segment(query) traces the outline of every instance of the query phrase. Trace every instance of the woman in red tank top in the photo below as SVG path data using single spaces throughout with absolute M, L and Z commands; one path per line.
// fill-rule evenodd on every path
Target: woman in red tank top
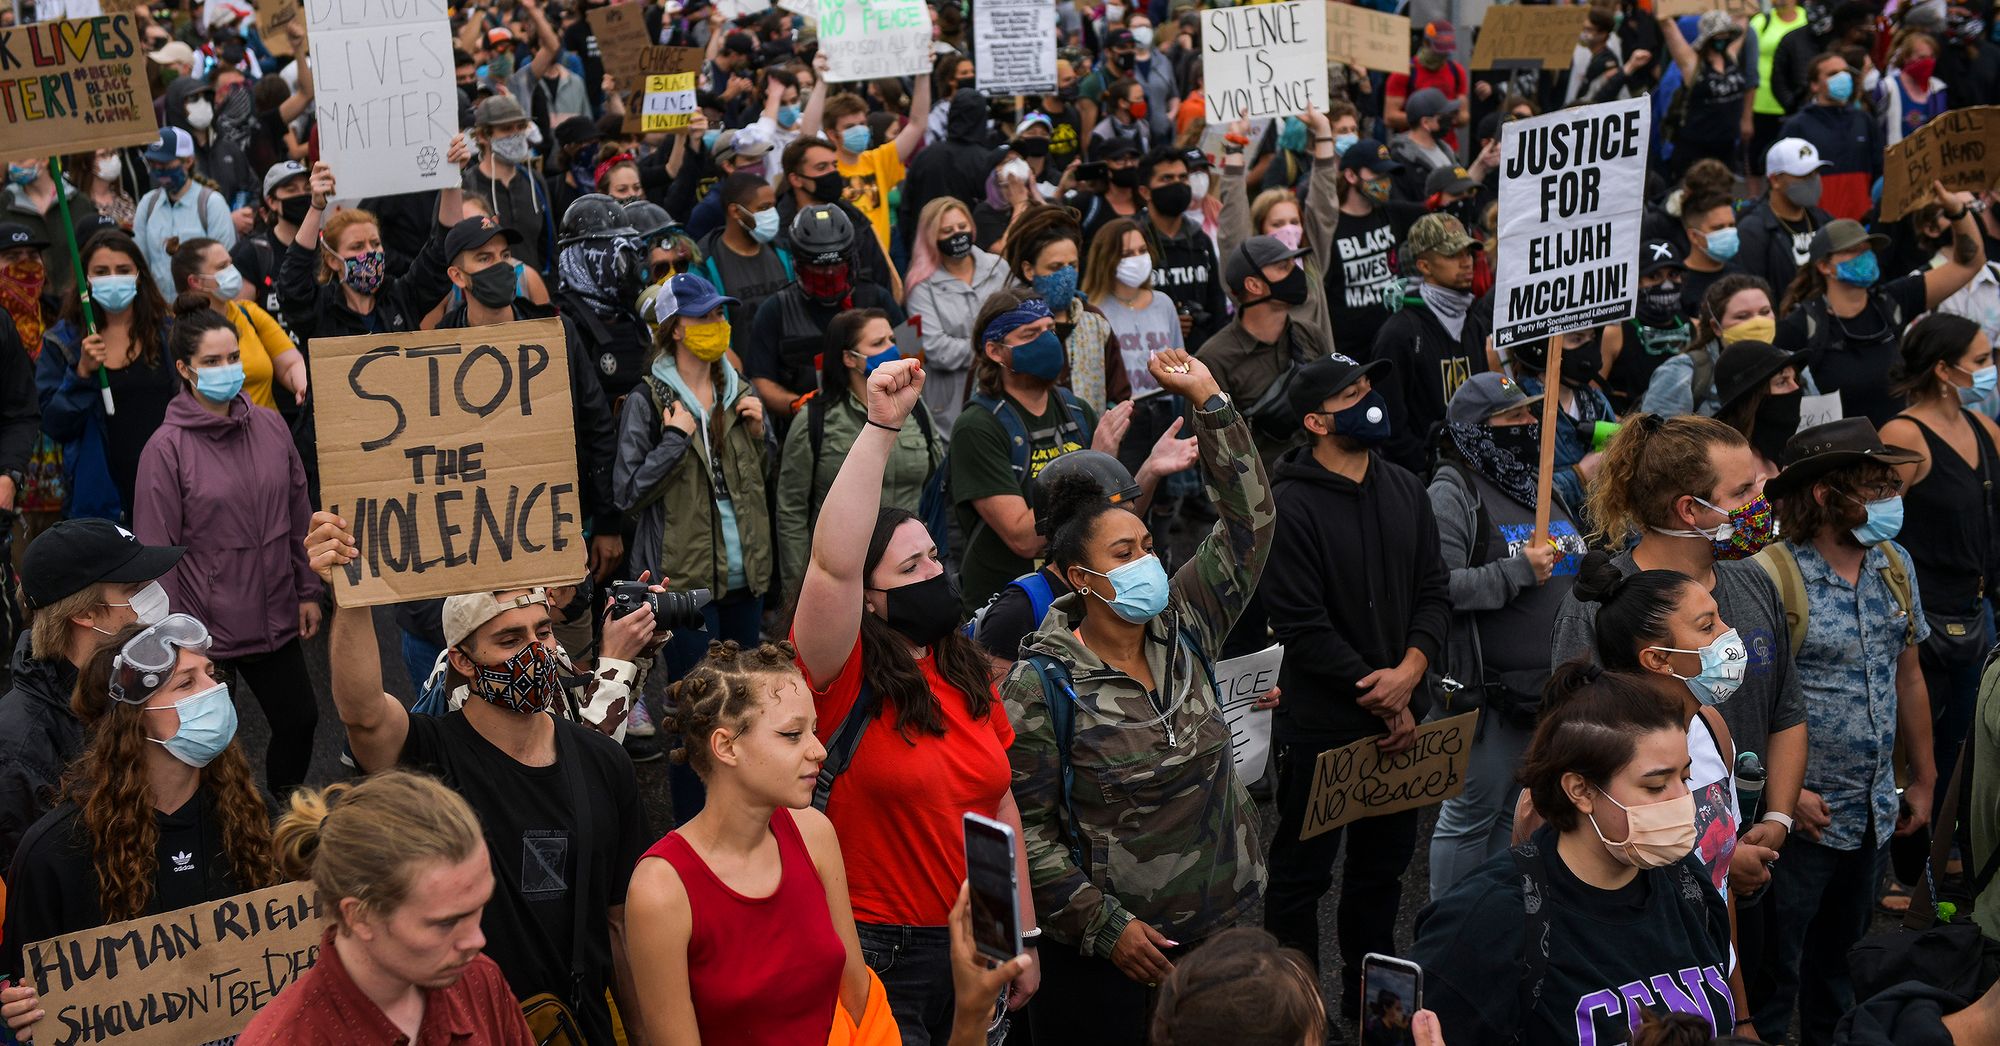
M 825 750 L 814 735 L 814 704 L 789 644 L 767 644 L 745 651 L 732 642 L 720 644 L 671 692 L 685 759 L 703 780 L 708 796 L 703 810 L 648 851 L 634 871 L 627 897 L 627 947 L 632 969 L 647 972 L 638 992 L 647 1036 L 655 1042 L 789 1046 L 826 1042 L 838 1002 L 851 1014 L 863 1014 L 870 989 L 847 892 L 839 847 L 831 823 L 809 804 Z

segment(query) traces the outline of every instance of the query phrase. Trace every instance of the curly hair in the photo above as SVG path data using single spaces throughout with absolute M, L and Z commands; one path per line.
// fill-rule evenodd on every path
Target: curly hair
M 1151 1042 L 1164 1046 L 1229 1042 L 1238 1046 L 1289 1046 L 1301 1042 L 1319 1042 L 1325 1037 L 1326 1017 L 1317 984 L 1304 954 L 1281 946 L 1274 936 L 1260 928 L 1240 927 L 1223 931 L 1177 964 L 1161 985 L 1151 1024 Z
M 1774 499 L 1781 534 L 1794 543 L 1809 542 L 1823 533 L 1851 531 L 1867 520 L 1867 493 L 1880 485 L 1897 481 L 1900 475 L 1891 467 L 1878 462 L 1862 461 L 1828 471 L 1813 482 Z M 1822 487 L 1827 492 L 1823 500 L 1815 495 Z
M 1619 545 L 1630 535 L 1652 527 L 1672 526 L 1672 505 L 1683 495 L 1709 496 L 1718 479 L 1710 456 L 1713 448 L 1747 446 L 1745 436 L 1716 419 L 1691 414 L 1665 418 L 1655 414 L 1638 414 L 1627 419 L 1605 450 L 1599 473 L 1588 489 L 1586 513 L 1597 522 L 1597 535 L 1607 541 Z
M 146 627 L 136 622 L 119 630 L 83 665 L 70 705 L 87 730 L 86 747 L 63 780 L 63 796 L 79 805 L 89 835 L 100 904 L 108 922 L 122 922 L 143 915 L 153 901 L 158 831 L 144 763 L 150 741 L 143 728 L 143 708 L 109 699 L 112 662 L 124 645 Z M 199 773 L 199 786 L 211 799 L 221 826 L 222 848 L 237 884 L 245 889 L 260 889 L 279 882 L 268 812 L 239 743 L 234 741 Z
M 684 741 L 673 754 L 674 759 L 688 766 L 705 779 L 713 769 L 708 739 L 718 727 L 739 732 L 770 693 L 767 677 L 804 679 L 796 663 L 796 651 L 789 642 L 763 643 L 751 649 L 733 641 L 711 641 L 705 658 L 667 690 L 670 711 L 668 727 Z
M 408 895 L 417 866 L 427 861 L 462 862 L 477 852 L 484 839 L 479 819 L 463 797 L 433 777 L 401 770 L 389 770 L 355 781 L 336 782 L 316 791 L 304 788 L 295 791 L 272 833 L 276 862 L 287 879 L 311 879 L 337 920 L 341 920 L 339 900 L 354 897 L 370 912 L 386 913 L 396 910 Z

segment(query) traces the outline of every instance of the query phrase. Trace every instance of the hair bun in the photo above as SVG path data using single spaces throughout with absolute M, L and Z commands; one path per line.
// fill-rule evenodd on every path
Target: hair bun
M 178 318 L 192 316 L 203 311 L 211 310 L 210 300 L 206 294 L 188 293 L 183 293 L 174 301 L 173 308 L 174 315 Z
M 1612 555 L 1602 549 L 1589 552 L 1582 561 L 1579 567 L 1573 591 L 1578 601 L 1604 603 L 1612 601 L 1625 586 L 1626 575 L 1613 560 Z

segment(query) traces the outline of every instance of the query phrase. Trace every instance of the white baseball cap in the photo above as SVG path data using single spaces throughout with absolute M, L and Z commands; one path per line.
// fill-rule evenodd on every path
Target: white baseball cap
M 1783 174 L 1796 177 L 1804 177 L 1832 166 L 1830 162 L 1823 160 L 1817 148 L 1809 141 L 1796 137 L 1781 139 L 1772 144 L 1766 154 L 1766 174 Z

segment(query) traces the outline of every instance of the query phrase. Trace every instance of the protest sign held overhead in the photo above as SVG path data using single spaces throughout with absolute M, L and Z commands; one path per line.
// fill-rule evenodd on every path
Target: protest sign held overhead
M 5 118 L 0 144 L 10 156 L 41 156 L 145 143 L 156 139 L 158 134 L 139 31 L 131 14 L 117 14 L 77 20 L 42 22 L 0 31 L 0 116 Z
M 697 48 L 650 46 L 640 49 L 639 73 L 631 82 L 635 88 L 622 125 L 626 133 L 687 133 L 697 107 L 695 95 L 697 78 L 703 59 L 703 52 Z
M 1649 97 L 1560 110 L 1537 118 L 1503 123 L 1494 340 L 1498 347 L 1629 318 L 1635 307 L 1644 200 L 1637 188 L 1644 184 L 1650 123 Z
M 974 7 L 975 66 L 980 91 L 992 96 L 1053 92 L 1056 86 L 1056 12 L 1053 0 L 983 0 Z
M 1329 61 L 1347 62 L 1369 70 L 1408 73 L 1411 61 L 1410 20 L 1405 16 L 1386 13 L 1341 0 L 1325 0 L 1327 55 Z
M 1385 815 L 1439 803 L 1463 791 L 1479 711 L 1473 711 L 1418 727 L 1411 747 L 1395 754 L 1383 754 L 1374 736 L 1319 754 L 1300 838 L 1308 839 L 1362 818 Z
M 57 1046 L 108 1042 L 120 1046 L 171 1046 L 225 1040 L 241 1032 L 262 1007 L 316 962 L 323 929 L 315 887 L 309 882 L 296 882 L 29 944 L 21 950 L 25 979 L 36 988 L 45 1017 L 34 1026 L 34 1043 Z
M 648 72 L 644 65 L 644 55 L 648 49 L 649 39 L 644 22 L 642 5 L 629 3 L 587 8 L 585 13 L 605 71 L 613 77 L 620 91 L 642 90 L 641 78 Z
M 2000 183 L 2000 105 L 1947 110 L 1887 149 L 1881 199 L 1881 218 L 1886 221 L 1898 219 L 1926 203 L 1934 201 L 1933 182 L 1941 182 L 1948 191 L 1980 193 Z
M 830 0 L 819 7 L 819 47 L 828 60 L 827 82 L 847 82 L 897 76 L 928 75 L 932 66 L 932 26 L 930 10 L 922 0 Z
M 1326 12 L 1323 0 L 1292 0 L 1285 2 L 1215 9 L 1203 11 L 1202 54 L 1207 122 L 1212 126 L 1255 117 L 1295 115 L 1312 107 L 1324 112 L 1328 105 Z
M 1240 778 L 1248 785 L 1262 778 L 1268 765 L 1271 741 L 1272 710 L 1255 708 L 1256 703 L 1277 685 L 1284 652 L 1283 646 L 1274 644 L 1264 650 L 1219 662 L 1215 666 L 1217 701 L 1231 730 L 1234 761 Z
M 299 19 L 301 0 L 257 0 L 256 5 L 259 38 L 267 50 L 275 56 L 289 56 L 292 52 L 291 42 L 285 30 Z
M 573 437 L 573 412 L 563 324 L 549 319 L 454 330 L 315 340 L 311 361 L 324 505 L 349 521 L 359 557 L 333 576 L 339 606 L 362 606 L 486 589 L 498 590 L 577 580 L 586 570 Z
M 445 158 L 458 126 L 458 96 L 452 58 L 452 36 L 444 0 L 306 0 L 306 17 L 313 51 L 317 130 L 322 159 L 333 168 L 343 197 L 354 199 L 430 190 L 458 184 L 458 171 Z
M 1571 5 L 1551 6 L 1510 4 L 1488 7 L 1468 67 L 1473 70 L 1486 70 L 1512 65 L 1538 66 L 1552 70 L 1568 69 L 1580 31 L 1586 25 L 1585 7 Z
M 1655 16 L 1676 18 L 1687 15 L 1698 15 L 1710 10 L 1724 10 L 1741 21 L 1763 10 L 1759 0 L 1658 0 L 1655 6 Z

